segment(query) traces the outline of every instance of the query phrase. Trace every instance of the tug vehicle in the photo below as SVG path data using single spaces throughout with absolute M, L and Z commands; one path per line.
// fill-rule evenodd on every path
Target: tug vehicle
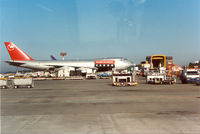
M 132 71 L 125 70 L 121 71 L 115 71 L 117 70 L 113 71 L 112 78 L 113 82 L 113 86 L 134 86 L 138 84 L 135 77 L 136 75 L 135 71 L 130 70 Z

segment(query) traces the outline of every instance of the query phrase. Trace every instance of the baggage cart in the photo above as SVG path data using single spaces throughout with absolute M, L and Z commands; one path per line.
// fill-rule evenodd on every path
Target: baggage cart
M 24 87 L 33 88 L 34 87 L 34 83 L 33 78 L 27 77 L 16 77 L 12 80 L 12 84 L 14 88 Z
M 4 88 L 3 89 L 8 87 L 8 83 L 6 78 L 0 78 L 0 88 Z

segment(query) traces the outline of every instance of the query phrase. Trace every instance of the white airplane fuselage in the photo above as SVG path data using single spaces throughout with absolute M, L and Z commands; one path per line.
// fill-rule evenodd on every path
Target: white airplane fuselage
M 37 70 L 49 70 L 59 68 L 66 68 L 70 67 L 75 68 L 91 68 L 91 69 L 95 68 L 95 64 L 94 60 L 88 61 L 44 61 L 34 60 L 32 61 L 9 61 L 9 64 L 16 66 L 17 66 L 30 69 Z M 117 69 L 125 69 L 132 65 L 128 60 L 120 59 L 109 59 L 115 61 L 115 65 L 114 68 Z M 108 59 L 101 59 L 105 61 L 108 60 Z

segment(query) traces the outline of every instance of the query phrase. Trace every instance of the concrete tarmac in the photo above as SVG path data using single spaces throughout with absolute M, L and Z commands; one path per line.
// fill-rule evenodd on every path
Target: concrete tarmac
M 10 89 L 1 89 L 1 133 L 4 134 L 200 134 L 200 87 L 193 84 L 182 84 L 178 83 L 174 85 L 157 85 L 145 84 L 144 78 L 139 78 L 139 85 L 132 87 L 115 87 L 111 86 L 112 80 L 57 80 L 35 81 L 35 87 L 30 89 L 26 88 Z

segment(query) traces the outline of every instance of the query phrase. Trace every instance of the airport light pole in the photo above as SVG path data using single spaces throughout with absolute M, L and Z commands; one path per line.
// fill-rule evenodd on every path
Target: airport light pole
M 61 55 L 63 60 L 64 60 L 64 56 L 68 55 L 67 54 L 66 52 L 61 52 L 60 55 Z

